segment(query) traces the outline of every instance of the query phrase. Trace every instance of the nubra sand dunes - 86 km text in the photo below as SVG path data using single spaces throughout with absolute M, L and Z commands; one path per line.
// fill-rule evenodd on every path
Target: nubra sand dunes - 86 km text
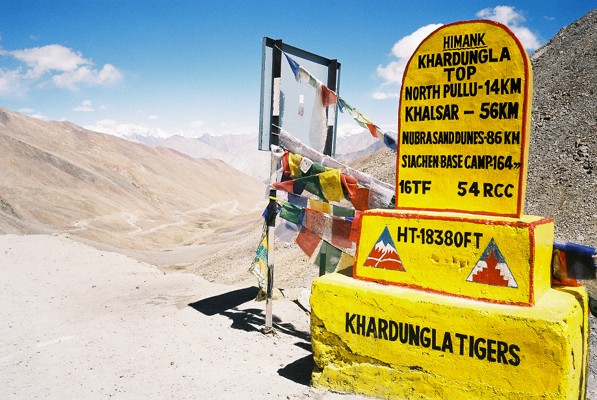
M 263 178 L 233 163 L 184 152 L 200 146 L 182 143 L 182 138 L 151 146 L 87 130 L 68 122 L 41 121 L 0 106 L 0 314 L 2 318 L 0 345 L 0 398 L 178 398 L 357 399 L 363 396 L 331 393 L 308 386 L 313 364 L 310 345 L 308 302 L 310 284 L 319 272 L 293 243 L 275 242 L 276 288 L 273 315 L 276 336 L 261 334 L 265 314 L 264 303 L 254 301 L 256 280 L 247 272 L 261 236 L 269 170 L 269 154 L 256 151 L 252 164 L 263 166 Z M 597 235 L 596 179 L 597 151 L 597 11 L 593 11 L 562 30 L 531 56 L 534 78 L 534 89 L 525 213 L 554 218 L 557 239 L 595 247 Z M 394 185 L 395 152 L 362 148 L 355 155 L 341 157 L 355 168 Z M 597 322 L 591 317 L 591 350 L 587 399 L 597 399 Z M 597 284 L 588 280 L 585 285 L 592 296 L 597 296 Z M 258 147 L 255 136 L 250 146 Z

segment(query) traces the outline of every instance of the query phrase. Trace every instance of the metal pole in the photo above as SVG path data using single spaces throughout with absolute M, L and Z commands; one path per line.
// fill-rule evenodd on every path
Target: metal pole
M 274 277 L 274 246 L 275 232 L 274 232 L 277 208 L 277 204 L 275 200 L 276 194 L 276 190 L 270 188 L 270 194 L 268 218 L 267 224 L 268 226 L 268 283 L 265 316 L 265 333 L 273 332 L 273 299 Z M 278 145 L 279 141 L 280 99 L 280 82 L 281 78 L 282 44 L 282 40 L 276 40 L 272 50 L 272 106 L 270 130 L 270 144 Z M 271 175 L 271 181 L 275 180 L 275 170 L 276 166 L 272 157 Z M 271 185 L 276 182 L 270 182 Z
M 323 151 L 325 155 L 333 156 L 335 152 L 335 148 L 334 133 L 336 121 L 336 106 L 333 106 L 331 111 L 328 108 L 327 122 L 328 126 L 325 144 Z M 332 91 L 337 92 L 337 76 L 339 64 L 336 59 L 332 59 L 329 63 L 328 68 L 327 87 Z M 334 113 L 333 115 L 329 115 L 330 111 Z

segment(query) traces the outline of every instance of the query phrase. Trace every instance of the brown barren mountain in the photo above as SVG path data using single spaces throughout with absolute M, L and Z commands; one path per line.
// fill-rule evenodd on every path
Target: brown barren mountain
M 556 238 L 597 247 L 597 52 L 597 10 L 593 10 L 583 17 L 564 28 L 545 45 L 534 53 L 531 58 L 534 75 L 534 91 L 526 209 L 527 213 L 555 218 Z
M 222 247 L 234 230 L 236 241 L 245 233 L 255 231 L 255 223 L 263 206 L 265 189 L 263 185 L 216 159 L 195 159 L 170 149 L 149 147 L 112 136 L 89 131 L 68 122 L 54 122 L 42 121 L 0 107 L 0 172 L 0 233 L 65 233 L 78 240 L 90 242 L 98 247 L 110 248 L 151 260 L 153 256 L 173 255 L 172 260 L 194 261 L 192 254 L 206 253 L 205 245 Z

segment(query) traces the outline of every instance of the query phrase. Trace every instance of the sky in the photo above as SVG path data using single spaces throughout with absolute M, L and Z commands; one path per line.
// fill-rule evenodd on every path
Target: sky
M 465 20 L 490 19 L 504 23 L 515 33 L 530 54 L 551 39 L 559 30 L 597 7 L 597 0 L 460 1 L 351 1 L 276 1 L 240 0 L 233 1 L 173 0 L 3 0 L 0 16 L 0 106 L 45 120 L 67 120 L 90 129 L 117 134 L 134 132 L 165 136 L 176 134 L 191 137 L 207 134 L 254 134 L 258 132 L 261 76 L 262 38 L 269 37 L 340 62 L 340 96 L 384 130 L 396 130 L 399 88 L 404 66 L 420 41 L 442 24 Z M 346 134 L 361 129 L 342 113 L 339 119 L 339 134 Z

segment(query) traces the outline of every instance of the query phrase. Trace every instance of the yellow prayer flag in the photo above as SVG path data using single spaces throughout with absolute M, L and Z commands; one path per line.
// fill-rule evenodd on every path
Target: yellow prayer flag
M 289 166 L 291 174 L 291 177 L 296 179 L 297 178 L 301 177 L 301 170 L 300 165 L 303 158 L 303 156 L 298 154 L 293 153 L 289 153 L 288 156 Z
M 308 202 L 308 208 L 317 211 L 327 214 L 331 214 L 332 212 L 332 207 L 333 206 L 328 203 L 321 201 L 313 199 L 309 199 Z
M 255 257 L 249 269 L 249 272 L 254 275 L 258 282 L 259 288 L 259 292 L 257 296 L 257 300 L 264 300 L 267 296 L 269 268 L 268 263 L 268 225 L 264 223 L 261 241 L 256 251 Z
M 352 277 L 352 268 L 354 264 L 354 256 L 344 252 L 343 251 L 338 265 L 336 269 L 336 273 L 337 272 L 347 269 L 350 269 L 350 273 Z
M 329 201 L 339 201 L 345 199 L 344 195 L 341 182 L 340 176 L 340 169 L 330 169 L 323 173 L 319 174 L 319 178 L 322 191 L 325 197 Z

